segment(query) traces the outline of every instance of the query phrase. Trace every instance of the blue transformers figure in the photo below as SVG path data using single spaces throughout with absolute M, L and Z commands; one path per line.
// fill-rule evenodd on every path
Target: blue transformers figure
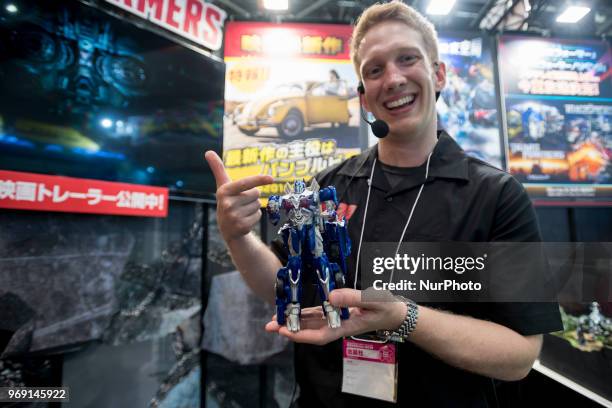
M 331 328 L 341 327 L 341 320 L 349 317 L 349 309 L 334 307 L 329 302 L 329 294 L 333 289 L 345 287 L 346 258 L 350 253 L 350 243 L 345 220 L 339 218 L 336 212 L 338 204 L 335 187 L 331 186 L 321 189 L 314 177 L 309 187 L 301 180 L 295 180 L 293 188 L 288 182 L 285 187 L 285 194 L 281 196 L 269 196 L 267 211 L 273 224 L 278 225 L 281 209 L 285 210 L 287 221 L 279 230 L 289 255 L 288 263 L 278 271 L 275 288 L 277 319 L 279 325 L 286 325 L 291 332 L 299 332 L 300 326 L 302 287 L 302 277 L 308 274 L 316 278 L 324 313 Z

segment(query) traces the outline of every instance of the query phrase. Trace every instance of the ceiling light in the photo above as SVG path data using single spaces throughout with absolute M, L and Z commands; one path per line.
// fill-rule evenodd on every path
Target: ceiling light
M 288 10 L 288 0 L 263 0 L 263 5 L 265 9 L 272 10 Z
M 455 4 L 456 0 L 431 0 L 426 10 L 426 14 L 437 15 L 448 15 L 451 10 Z
M 589 13 L 591 9 L 589 7 L 577 6 L 569 6 L 564 12 L 557 17 L 556 22 L 565 23 L 575 23 L 582 19 L 585 15 Z
M 18 12 L 18 9 L 16 5 L 14 4 L 7 4 L 5 8 L 7 12 L 11 13 L 13 14 Z

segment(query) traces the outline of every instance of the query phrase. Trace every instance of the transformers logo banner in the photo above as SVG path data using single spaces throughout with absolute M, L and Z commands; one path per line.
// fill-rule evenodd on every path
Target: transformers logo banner
M 275 288 L 277 320 L 280 325 L 286 325 L 291 332 L 298 332 L 300 328 L 300 321 L 303 283 L 311 276 L 317 283 L 324 313 L 331 328 L 341 327 L 341 321 L 349 317 L 349 309 L 334 307 L 329 302 L 329 294 L 333 289 L 345 287 L 346 267 L 345 259 L 350 253 L 350 240 L 348 236 L 346 220 L 337 214 L 338 203 L 335 187 L 320 188 L 315 178 L 308 188 L 303 180 L 296 180 L 292 186 L 287 182 L 284 196 L 273 195 L 269 197 L 266 209 L 274 226 L 281 220 L 281 210 L 285 210 L 287 221 L 279 231 L 283 238 L 285 248 L 289 254 L 288 264 L 278 271 Z
M 108 2 L 134 14 L 205 47 L 215 51 L 220 49 L 222 41 L 223 25 L 227 14 L 216 6 L 200 0 L 105 0 Z

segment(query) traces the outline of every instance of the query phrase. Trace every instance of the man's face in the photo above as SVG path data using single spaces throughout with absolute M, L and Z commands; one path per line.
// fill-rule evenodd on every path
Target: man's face
M 387 21 L 379 24 L 371 28 L 364 37 L 359 48 L 360 64 L 360 71 L 365 89 L 363 101 L 364 107 L 373 113 L 376 118 L 384 120 L 389 125 L 390 134 L 402 137 L 423 135 L 429 129 L 436 127 L 435 92 L 443 88 L 445 81 L 445 66 L 441 63 L 437 71 L 427 54 L 421 34 L 403 23 L 396 21 Z

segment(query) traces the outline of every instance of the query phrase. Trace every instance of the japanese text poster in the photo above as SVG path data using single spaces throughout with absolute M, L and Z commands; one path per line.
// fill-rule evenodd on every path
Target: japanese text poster
M 499 56 L 501 76 L 505 99 L 508 145 L 508 170 L 524 184 L 532 196 L 550 200 L 572 201 L 609 199 L 612 195 L 612 88 L 611 69 L 612 57 L 607 43 L 596 41 L 582 41 L 506 36 L 500 40 Z
M 281 24 L 232 22 L 227 25 L 225 44 L 226 80 L 224 132 L 224 163 L 232 180 L 259 173 L 272 175 L 276 182 L 262 188 L 263 197 L 284 192 L 284 183 L 297 179 L 309 180 L 320 171 L 360 152 L 359 133 L 359 104 L 356 90 L 358 81 L 349 57 L 349 44 L 352 27 L 342 25 Z
M 438 114 L 439 125 L 447 131 L 469 155 L 485 161 L 497 167 L 502 168 L 501 158 L 502 150 L 497 105 L 497 94 L 495 88 L 493 63 L 490 42 L 478 36 L 440 34 L 438 41 L 440 58 L 446 64 L 447 82 L 436 105 Z

